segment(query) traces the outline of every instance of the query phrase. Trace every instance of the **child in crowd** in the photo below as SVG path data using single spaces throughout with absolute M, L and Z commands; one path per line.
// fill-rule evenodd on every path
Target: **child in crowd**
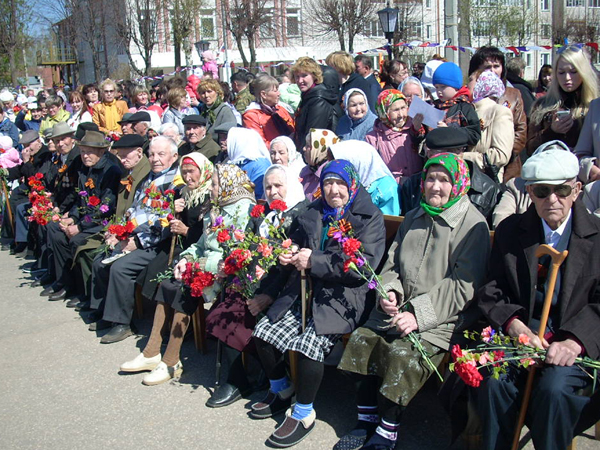
M 463 86 L 463 77 L 460 68 L 455 63 L 447 62 L 439 66 L 433 74 L 432 82 L 435 87 L 438 99 L 434 104 L 436 108 L 446 111 L 446 115 L 443 121 L 438 122 L 438 127 L 451 126 L 463 128 L 468 137 L 468 147 L 474 146 L 479 142 L 481 135 L 481 131 L 479 118 L 470 100 L 470 92 L 467 86 Z

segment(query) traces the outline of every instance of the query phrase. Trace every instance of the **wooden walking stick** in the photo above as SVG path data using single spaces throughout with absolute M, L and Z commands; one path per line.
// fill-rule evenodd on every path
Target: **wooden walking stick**
M 10 205 L 9 198 L 8 190 L 7 187 L 6 182 L 3 177 L 2 180 L 2 188 L 4 195 L 6 199 L 6 208 L 8 212 L 9 219 L 11 226 L 14 231 L 14 226 L 12 210 Z
M 169 255 L 168 262 L 168 267 L 170 267 L 173 261 L 174 255 L 175 246 L 177 237 L 175 234 L 172 234 L 172 238 L 171 242 Z M 175 214 L 175 219 L 179 219 L 178 214 Z
M 550 256 L 552 261 L 548 277 L 548 288 L 546 292 L 540 320 L 540 324 L 538 332 L 538 337 L 543 340 L 548 319 L 558 273 L 560 267 L 568 255 L 568 251 L 559 252 L 550 246 L 542 243 L 536 250 L 536 256 L 538 259 L 546 255 Z M 534 375 L 536 366 L 532 366 L 529 372 L 527 380 L 522 404 L 512 444 L 512 450 L 517 450 L 519 445 L 521 429 L 523 427 L 532 389 Z

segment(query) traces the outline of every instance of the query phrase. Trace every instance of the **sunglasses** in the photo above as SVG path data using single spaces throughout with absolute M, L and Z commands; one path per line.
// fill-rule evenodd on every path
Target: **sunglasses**
M 112 93 L 116 91 L 114 90 L 105 90 L 102 92 L 107 93 Z
M 553 193 L 557 195 L 558 197 L 563 198 L 570 196 L 573 190 L 573 186 L 566 184 L 562 184 L 554 186 L 546 185 L 533 185 L 532 192 L 536 197 L 540 199 L 544 199 L 548 197 Z

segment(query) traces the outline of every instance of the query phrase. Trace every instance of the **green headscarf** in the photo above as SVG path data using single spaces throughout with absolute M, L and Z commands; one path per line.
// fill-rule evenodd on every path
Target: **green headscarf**
M 469 170 L 463 159 L 452 153 L 440 153 L 427 161 L 422 172 L 421 187 L 421 199 L 420 204 L 426 213 L 433 217 L 437 216 L 457 203 L 468 191 L 470 187 L 470 181 Z M 449 172 L 453 187 L 448 202 L 444 205 L 440 207 L 435 207 L 428 204 L 425 200 L 424 186 L 428 170 L 432 165 L 440 165 Z

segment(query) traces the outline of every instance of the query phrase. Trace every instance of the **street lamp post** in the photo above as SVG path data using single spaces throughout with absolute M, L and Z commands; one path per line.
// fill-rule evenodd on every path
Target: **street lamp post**
M 387 7 L 377 12 L 385 36 L 388 41 L 388 45 L 387 48 L 388 52 L 388 56 L 391 61 L 392 58 L 392 44 L 393 37 L 397 27 L 398 22 L 399 8 L 391 8 L 388 3 Z

